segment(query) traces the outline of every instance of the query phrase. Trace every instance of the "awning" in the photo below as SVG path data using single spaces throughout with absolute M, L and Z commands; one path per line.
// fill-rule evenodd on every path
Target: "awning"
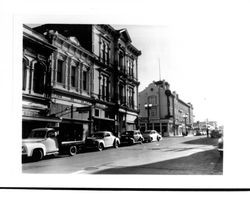
M 23 116 L 22 119 L 23 120 L 39 121 L 48 122 L 61 122 L 62 120 L 58 118 L 44 117 L 35 117 L 27 116 Z

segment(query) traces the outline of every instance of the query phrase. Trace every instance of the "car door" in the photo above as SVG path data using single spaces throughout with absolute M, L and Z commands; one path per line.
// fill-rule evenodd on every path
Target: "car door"
M 56 137 L 56 131 L 52 130 L 50 131 L 48 131 L 47 134 L 46 138 L 43 144 L 44 144 L 46 148 L 46 152 L 49 153 L 55 152 L 59 151 L 58 141 Z
M 105 147 L 109 147 L 113 145 L 113 138 L 110 133 L 105 133 L 104 135 L 104 139 Z

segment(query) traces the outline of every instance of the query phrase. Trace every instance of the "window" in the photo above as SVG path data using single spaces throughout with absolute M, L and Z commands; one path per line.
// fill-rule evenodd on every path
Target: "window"
M 124 56 L 122 52 L 120 52 L 119 55 L 119 63 L 120 71 L 121 69 L 124 73 Z
M 104 100 L 109 101 L 109 90 L 110 92 L 109 85 L 109 80 L 107 76 L 103 75 L 101 75 L 100 80 L 100 98 Z
M 156 117 L 157 115 L 157 108 L 158 107 L 154 106 L 150 109 L 150 116 L 152 117 Z
M 99 117 L 99 110 L 97 109 L 95 109 L 95 116 Z
M 109 64 L 109 48 L 107 44 L 105 52 L 105 60 L 106 64 Z
M 134 69 L 133 61 L 134 60 L 130 59 L 128 61 L 128 68 L 129 76 L 133 77 L 134 75 L 133 71 Z
M 148 99 L 150 101 L 147 101 L 151 104 L 156 105 L 157 103 L 157 96 L 153 95 L 154 96 L 149 96 Z
M 63 61 L 62 60 L 58 60 L 57 63 L 57 81 L 58 83 L 62 83 L 63 81 Z
M 128 93 L 128 100 L 129 104 L 128 102 L 129 106 L 129 107 L 133 108 L 134 106 L 134 93 L 133 88 L 129 88 Z
M 109 55 L 110 51 L 109 48 L 109 44 L 108 42 L 103 40 L 101 43 L 101 59 L 103 63 L 108 64 L 109 64 L 110 60 L 109 58 L 111 57 L 109 57 L 110 53 Z
M 121 83 L 119 86 L 119 95 L 120 103 L 123 104 L 125 103 L 124 91 L 124 87 Z
M 105 61 L 105 47 L 106 49 L 105 44 L 103 41 L 102 46 L 102 59 L 104 63 Z
M 75 66 L 71 66 L 71 85 L 72 87 L 76 87 L 76 67 Z
M 26 88 L 27 75 L 27 71 L 28 61 L 29 60 L 23 59 L 23 85 L 22 89 L 25 90 Z
M 83 90 L 85 90 L 86 92 L 87 88 L 87 71 L 83 71 L 83 79 L 82 84 Z
M 45 66 L 39 63 L 35 63 L 34 67 L 33 80 L 33 90 L 35 93 L 42 94 L 44 93 L 45 81 Z

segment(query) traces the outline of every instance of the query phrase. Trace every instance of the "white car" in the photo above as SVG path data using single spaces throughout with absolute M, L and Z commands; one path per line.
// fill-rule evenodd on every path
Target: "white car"
M 95 132 L 91 137 L 87 137 L 85 145 L 86 145 L 86 148 L 94 148 L 100 151 L 101 151 L 105 148 L 111 147 L 118 148 L 119 144 L 120 146 L 120 142 L 119 138 L 113 135 L 112 132 L 108 131 L 97 131 L 99 132 Z
M 162 137 L 156 130 L 147 130 L 143 132 L 144 141 L 150 142 L 155 141 L 159 141 L 163 138 Z
M 42 159 L 44 156 L 49 155 L 55 155 L 59 153 L 59 146 L 58 142 L 57 137 L 56 137 L 58 133 L 52 128 L 38 128 L 32 130 L 28 138 L 22 140 L 22 157 L 30 157 L 37 161 Z

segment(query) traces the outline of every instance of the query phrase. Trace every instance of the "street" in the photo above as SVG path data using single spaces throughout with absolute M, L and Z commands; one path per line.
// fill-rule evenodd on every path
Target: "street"
M 117 149 L 111 148 L 99 152 L 97 151 L 87 151 L 78 154 L 72 157 L 65 155 L 59 155 L 55 157 L 50 157 L 37 162 L 23 162 L 22 167 L 22 173 L 38 173 L 81 174 L 152 174 L 193 175 L 221 175 L 223 172 L 223 161 L 216 149 L 217 139 L 215 138 L 207 138 L 204 136 L 191 136 L 193 135 L 185 137 L 172 137 L 164 138 L 159 142 L 146 143 L 127 146 L 122 146 Z

